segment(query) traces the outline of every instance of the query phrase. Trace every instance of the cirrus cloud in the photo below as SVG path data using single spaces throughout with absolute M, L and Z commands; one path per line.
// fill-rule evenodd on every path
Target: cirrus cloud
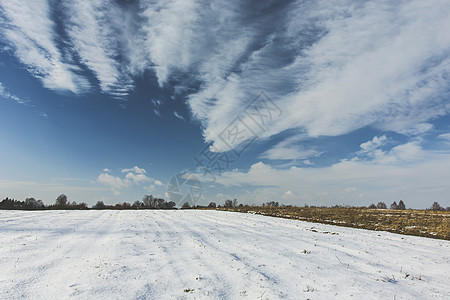
M 267 128 L 259 137 L 263 139 L 290 130 L 301 132 L 312 138 L 324 135 L 336 136 L 367 126 L 417 136 L 432 129 L 432 119 L 449 114 L 450 38 L 448 34 L 450 2 L 441 0 L 420 1 L 354 0 L 285 1 L 281 2 L 275 0 L 247 3 L 237 0 L 222 2 L 183 0 L 125 2 L 109 0 L 63 1 L 55 7 L 44 0 L 19 2 L 0 0 L 0 8 L 2 40 L 31 74 L 40 79 L 46 88 L 80 93 L 96 86 L 103 92 L 117 98 L 125 98 L 134 88 L 136 78 L 148 70 L 154 73 L 160 86 L 172 91 L 174 95 L 183 91 L 193 116 L 201 121 L 205 141 L 214 143 L 216 149 L 225 149 L 219 135 L 256 95 L 264 90 L 284 112 L 282 118 L 269 122 Z M 292 148 L 280 147 L 266 153 L 267 157 L 296 156 L 309 156 Z

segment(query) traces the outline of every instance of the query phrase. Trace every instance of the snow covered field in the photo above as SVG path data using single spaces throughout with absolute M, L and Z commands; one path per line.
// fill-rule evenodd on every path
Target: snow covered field
M 349 299 L 407 299 L 450 298 L 450 242 L 448 241 L 339 227 L 248 214 L 214 211 L 140 211 L 0 211 L 0 299 L 24 298 L 43 299 L 79 298 L 124 299 L 261 299 L 326 299 L 330 298 Z

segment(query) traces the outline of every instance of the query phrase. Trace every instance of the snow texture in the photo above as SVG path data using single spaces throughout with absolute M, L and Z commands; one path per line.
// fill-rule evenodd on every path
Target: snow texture
M 234 299 L 350 299 L 405 299 L 450 298 L 450 241 L 347 228 L 241 213 L 190 210 L 180 211 L 104 211 L 0 211 L 0 299 L 28 298 L 39 299 Z

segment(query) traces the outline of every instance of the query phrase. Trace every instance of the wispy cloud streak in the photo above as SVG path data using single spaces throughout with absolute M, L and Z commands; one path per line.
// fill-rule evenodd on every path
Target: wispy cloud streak
M 1 82 L 0 83 L 0 96 L 5 98 L 8 99 L 12 100 L 20 104 L 25 105 L 27 104 L 27 101 L 24 100 L 17 96 L 13 94 L 12 94 L 6 90 Z
M 322 135 L 340 135 L 365 126 L 406 133 L 436 117 L 448 114 L 450 55 L 450 37 L 447 33 L 450 23 L 447 13 L 450 9 L 450 2 L 439 0 L 387 1 L 383 0 L 363 1 L 349 0 L 245 2 L 234 0 L 220 2 L 183 0 L 125 2 L 110 0 L 89 0 L 64 1 L 56 8 L 50 8 L 46 0 L 23 2 L 0 0 L 4 39 L 24 65 L 49 88 L 67 90 L 78 93 L 98 84 L 101 91 L 114 97 L 124 98 L 134 89 L 136 76 L 147 70 L 153 71 L 161 87 L 185 93 L 192 114 L 202 122 L 205 140 L 214 142 L 221 149 L 219 134 L 246 106 L 259 92 L 265 91 L 286 113 L 263 133 L 262 139 L 290 129 L 300 130 L 312 138 Z M 92 73 L 97 81 L 88 82 L 86 71 Z M 55 14 L 64 21 L 55 24 Z
M 2 22 L 1 30 L 7 43 L 12 49 L 20 62 L 26 65 L 29 72 L 41 80 L 44 86 L 50 89 L 61 90 L 68 90 L 75 93 L 78 93 L 86 89 L 89 85 L 88 81 L 77 73 L 80 69 L 68 59 L 66 59 L 58 48 L 55 41 L 55 24 L 49 17 L 50 13 L 50 9 L 47 1 L 43 0 L 20 2 L 16 1 L 0 0 L 0 14 Z
M 131 12 L 125 8 L 119 8 L 115 1 L 103 0 L 94 0 L 92 1 L 64 1 L 63 10 L 67 21 L 65 29 L 70 39 L 73 48 L 79 56 L 81 63 L 87 66 L 96 76 L 102 91 L 116 97 L 121 98 L 127 95 L 130 90 L 134 88 L 134 84 L 131 75 L 133 71 L 136 71 L 136 62 L 132 60 L 134 54 L 132 49 L 139 49 L 138 45 L 129 45 L 128 39 L 132 37 L 134 33 L 130 31 L 128 26 L 131 18 Z

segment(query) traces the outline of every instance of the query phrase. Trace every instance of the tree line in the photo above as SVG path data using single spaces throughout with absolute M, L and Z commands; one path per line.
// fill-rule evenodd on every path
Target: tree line
M 200 208 L 232 208 L 247 207 L 250 205 L 238 204 L 237 198 L 232 200 L 226 199 L 223 205 L 218 205 L 214 202 L 210 202 L 209 206 L 197 206 Z M 258 206 L 272 208 L 284 207 L 285 208 L 294 207 L 298 207 L 298 206 L 279 204 L 280 203 L 275 201 L 271 201 L 258 205 L 252 205 L 257 207 Z M 389 207 L 389 209 L 394 210 L 403 210 L 407 209 L 405 204 L 403 200 L 400 200 L 398 204 L 394 201 Z M 378 202 L 377 205 L 373 204 L 366 206 L 358 206 L 358 208 L 381 209 L 388 209 L 388 206 L 383 202 Z M 440 211 L 450 211 L 450 207 L 444 208 L 436 201 L 428 208 L 425 210 Z M 354 208 L 354 206 L 346 205 L 335 205 L 331 208 Z M 325 206 L 310 206 L 306 203 L 303 207 L 308 208 L 312 208 L 323 207 Z
M 43 201 L 31 197 L 27 198 L 23 201 L 12 199 L 7 197 L 0 202 L 0 209 L 7 210 L 49 210 L 62 209 L 66 210 L 107 209 L 175 209 L 176 203 L 172 201 L 167 202 L 166 200 L 149 195 L 145 195 L 141 200 L 137 200 L 133 203 L 124 202 L 112 205 L 108 205 L 101 201 L 97 201 L 90 209 L 85 202 L 78 203 L 74 201 L 70 202 L 65 194 L 61 194 L 56 199 L 54 204 L 49 205 L 45 205 Z M 223 205 L 218 205 L 214 202 L 210 202 L 207 206 L 192 206 L 187 202 L 182 205 L 181 209 L 202 208 L 234 208 L 247 206 L 249 205 L 239 204 L 237 199 L 226 199 Z M 440 211 L 450 211 L 450 207 L 444 208 L 438 202 L 434 202 L 427 210 Z M 398 204 L 394 201 L 389 208 L 392 210 L 405 210 L 406 206 L 402 199 Z M 261 204 L 262 207 L 294 207 L 291 205 L 284 205 L 274 201 Z M 388 209 L 387 205 L 383 202 L 378 202 L 377 205 L 372 204 L 365 208 L 375 209 Z M 332 207 L 352 207 L 350 206 L 344 206 L 336 205 Z M 316 207 L 305 204 L 304 207 Z
M 98 210 L 103 209 L 175 209 L 176 203 L 172 201 L 167 202 L 167 201 L 161 198 L 154 197 L 151 195 L 145 195 L 142 200 L 138 200 L 131 204 L 127 202 L 120 203 L 113 205 L 106 205 L 103 201 L 99 201 L 90 208 L 88 206 L 85 202 L 78 203 L 74 201 L 70 202 L 65 194 L 61 194 L 56 199 L 54 204 L 49 205 L 45 205 L 42 200 L 37 200 L 34 198 L 27 198 L 23 201 L 12 199 L 7 197 L 0 202 L 0 209 L 7 210 L 56 210 L 60 209 L 67 210 L 81 210 L 94 209 Z

